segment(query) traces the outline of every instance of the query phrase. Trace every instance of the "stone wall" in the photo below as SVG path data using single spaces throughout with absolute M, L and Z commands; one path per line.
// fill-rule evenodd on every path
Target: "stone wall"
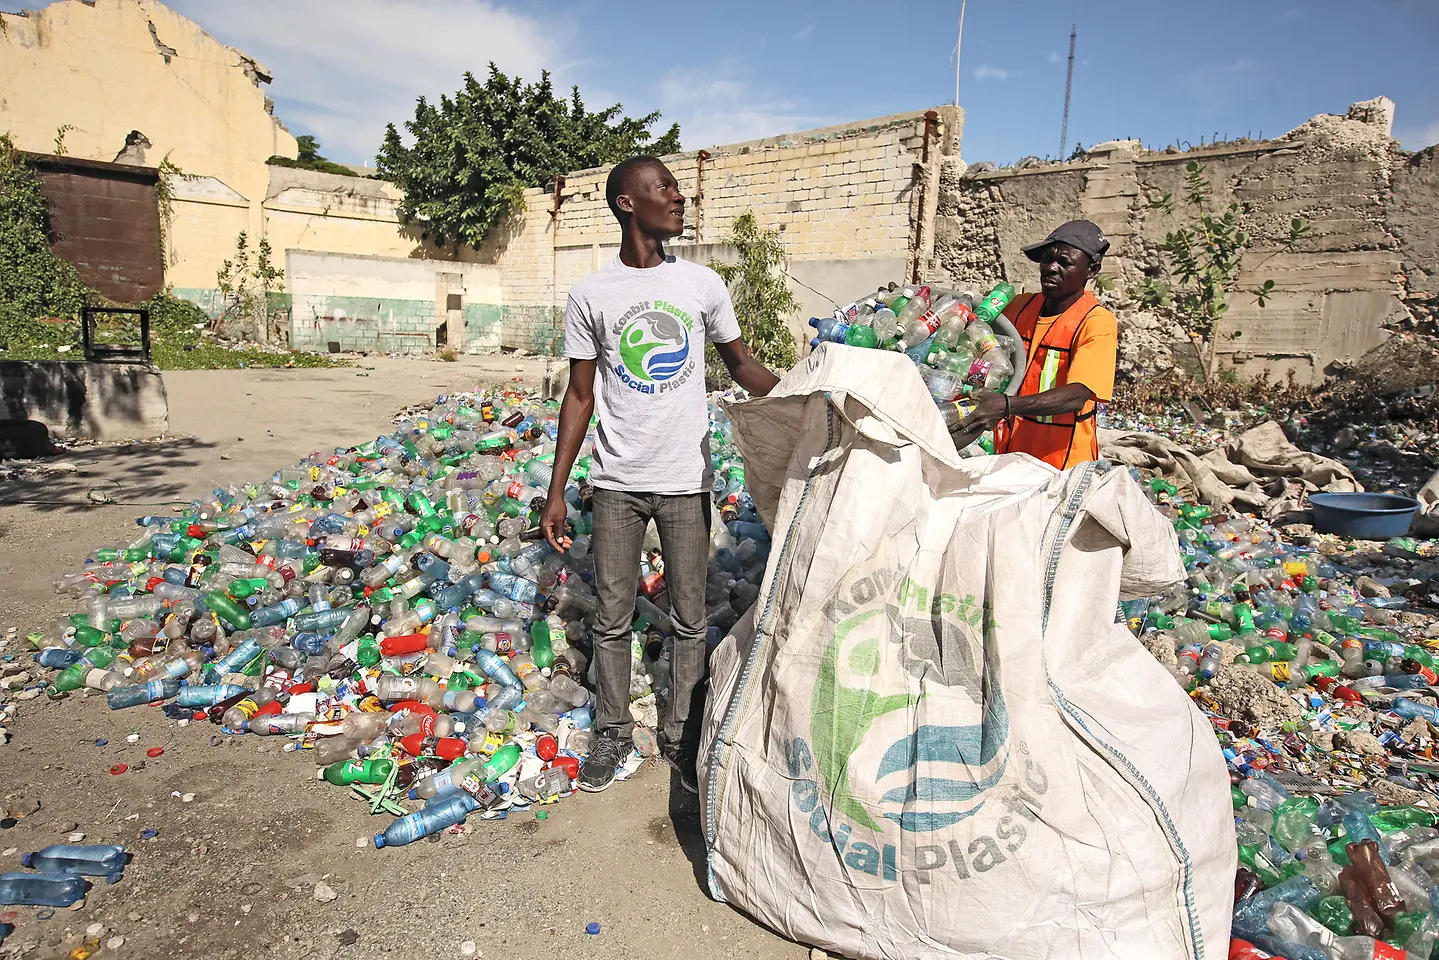
M 934 219 L 940 158 L 957 154 L 963 115 L 950 106 L 691 152 L 664 158 L 689 200 L 686 233 L 672 245 L 682 257 L 685 247 L 720 244 L 736 216 L 752 210 L 763 227 L 781 230 L 793 275 L 805 275 L 803 264 L 825 261 L 825 269 L 807 272 L 834 287 L 801 294 L 814 307 L 851 300 L 873 286 L 867 282 L 876 260 L 901 274 L 933 244 L 933 232 L 923 226 Z M 618 253 L 618 228 L 603 195 L 608 168 L 574 172 L 563 178 L 558 191 L 526 190 L 526 210 L 496 227 L 481 248 L 481 260 L 501 266 L 503 278 L 503 344 L 542 353 L 557 353 L 562 349 L 560 323 L 569 287 Z M 807 340 L 806 314 L 792 318 L 797 339 Z M 849 264 L 865 282 L 856 290 L 846 281 Z
M 1219 334 L 1216 369 L 1235 369 L 1247 376 L 1294 374 L 1302 382 L 1316 380 L 1333 361 L 1357 357 L 1383 340 L 1386 328 L 1432 319 L 1436 309 L 1436 254 L 1439 250 L 1439 178 L 1432 149 L 1408 156 L 1390 136 L 1393 104 L 1383 98 L 1352 107 L 1347 117 L 1320 115 L 1277 140 L 1220 144 L 1188 151 L 1150 152 L 1131 140 L 1100 144 L 1082 161 L 1004 169 L 968 169 L 957 159 L 947 159 L 941 174 L 936 250 L 926 272 L 943 279 L 980 286 L 1005 278 L 1021 289 L 1037 290 L 1037 270 L 1019 250 L 1066 220 L 1082 217 L 1098 222 L 1113 242 L 1103 273 L 1115 286 L 1109 297 L 1122 316 L 1122 355 L 1139 368 L 1173 361 L 1159 344 L 1178 343 L 1181 355 L 1189 348 L 1172 321 L 1137 309 L 1127 293 L 1144 277 L 1167 277 L 1161 245 L 1167 232 L 1196 218 L 1183 201 L 1187 162 L 1200 160 L 1213 190 L 1209 209 L 1219 214 L 1232 200 L 1241 204 L 1241 225 L 1254 239 L 1242 262 L 1241 280 Z M 1292 218 L 1310 220 L 1311 232 L 1291 250 L 1284 249 Z M 1272 279 L 1275 293 L 1263 309 L 1251 291 Z M 1176 199 L 1174 214 L 1156 207 L 1152 201 L 1168 193 Z

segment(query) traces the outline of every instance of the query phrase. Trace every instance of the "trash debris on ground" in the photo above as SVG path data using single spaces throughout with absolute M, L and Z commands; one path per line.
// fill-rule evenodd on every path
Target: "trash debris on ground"
M 33 639 L 37 665 L 56 671 L 46 688 L 52 698 L 103 692 L 113 710 L 152 705 L 179 722 L 210 721 L 229 734 L 287 738 L 317 765 L 318 778 L 345 788 L 371 811 L 396 818 L 375 835 L 374 846 L 399 846 L 453 827 L 477 811 L 486 820 L 568 796 L 593 734 L 588 618 L 595 612 L 587 439 L 566 490 L 574 544 L 557 555 L 539 535 L 536 521 L 551 479 L 558 404 L 515 393 L 446 396 L 397 416 L 395 432 L 361 446 L 321 453 L 256 483 L 231 485 L 189 505 L 180 517 L 141 516 L 138 540 L 93 552 L 83 569 L 61 576 L 56 589 L 75 597 L 77 612 Z M 753 603 L 768 555 L 769 534 L 755 515 L 724 413 L 716 413 L 711 437 L 715 510 L 707 599 L 710 640 L 716 643 Z M 658 538 L 652 527 L 646 538 L 635 607 L 631 696 L 637 747 L 653 746 L 658 698 L 665 694 L 671 621 Z M 117 777 L 144 764 L 133 760 L 110 769 Z M 637 755 L 620 778 L 639 766 Z
M 1133 631 L 1185 688 L 1213 726 L 1229 765 L 1241 864 L 1236 881 L 1232 957 L 1259 958 L 1271 955 L 1309 960 L 1347 960 L 1354 957 L 1430 957 L 1439 941 L 1439 912 L 1430 891 L 1439 891 L 1439 772 L 1434 740 L 1439 726 L 1439 542 L 1400 537 L 1382 543 L 1316 535 L 1307 525 L 1271 525 L 1261 518 L 1222 511 L 1180 497 L 1176 485 L 1157 475 L 1144 482 L 1155 503 L 1173 520 L 1185 558 L 1188 581 L 1159 597 L 1123 605 Z

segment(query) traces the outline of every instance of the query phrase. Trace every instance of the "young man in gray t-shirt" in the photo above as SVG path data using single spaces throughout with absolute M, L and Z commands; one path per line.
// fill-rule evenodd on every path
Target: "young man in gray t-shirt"
M 596 370 L 601 378 L 599 420 L 590 475 L 594 505 L 592 539 L 598 609 L 593 638 L 597 690 L 596 737 L 577 779 L 580 789 L 595 793 L 608 787 L 633 749 L 629 699 L 631 660 L 630 641 L 644 533 L 651 518 L 656 523 L 665 560 L 665 581 L 675 627 L 667 696 L 661 707 L 661 751 L 689 792 L 698 792 L 695 765 L 706 675 L 706 585 L 712 484 L 705 388 L 705 341 L 713 342 L 734 380 L 752 395 L 767 395 L 779 378 L 754 360 L 744 344 L 727 288 L 714 270 L 666 255 L 662 244 L 683 231 L 685 199 L 670 171 L 654 157 L 638 157 L 618 163 L 607 180 L 607 201 L 623 232 L 618 258 L 573 286 L 566 308 L 565 353 L 570 362 L 570 381 L 561 409 L 553 475 L 540 525 L 553 548 L 566 551 L 564 488 L 595 408 Z

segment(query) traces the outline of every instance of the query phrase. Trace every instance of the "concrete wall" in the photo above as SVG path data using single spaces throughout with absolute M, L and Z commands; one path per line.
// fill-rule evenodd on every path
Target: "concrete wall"
M 290 342 L 292 349 L 324 352 L 332 342 L 344 350 L 401 353 L 429 353 L 441 345 L 472 353 L 497 349 L 499 342 L 500 310 L 500 269 L 491 265 L 291 250 L 286 261 L 290 306 Z
M 909 266 L 933 244 L 933 231 L 924 227 L 935 218 L 940 157 L 958 153 L 963 114 L 951 107 L 937 108 L 930 127 L 929 164 L 924 165 L 926 112 L 921 111 L 664 157 L 689 201 L 686 234 L 671 245 L 676 255 L 705 262 L 739 214 L 752 210 L 763 227 L 782 231 L 791 274 L 822 294 L 794 285 L 806 312 L 793 320 L 797 339 L 809 340 L 803 320 L 813 313 L 823 314 L 879 284 L 875 276 L 901 281 Z M 480 258 L 503 269 L 504 345 L 544 353 L 558 352 L 562 345 L 561 319 L 569 286 L 616 254 L 619 231 L 603 197 L 608 168 L 574 172 L 565 177 L 558 195 L 538 189 L 525 192 L 526 211 L 495 227 L 481 248 Z
M 1113 244 L 1103 272 L 1116 282 L 1115 299 L 1123 323 L 1130 305 L 1124 293 L 1145 276 L 1165 278 L 1167 262 L 1160 248 L 1166 234 L 1197 216 L 1183 204 L 1185 167 L 1191 158 L 1202 162 L 1212 187 L 1211 211 L 1219 214 L 1233 200 L 1241 205 L 1241 226 L 1254 238 L 1219 336 L 1218 369 L 1235 368 L 1247 376 L 1295 374 L 1302 383 L 1318 379 L 1332 361 L 1361 355 L 1384 339 L 1386 326 L 1434 315 L 1439 184 L 1432 149 L 1411 157 L 1390 136 L 1393 104 L 1382 99 L 1354 106 L 1346 117 L 1320 115 L 1278 140 L 1224 144 L 1183 152 L 1150 152 L 1127 140 L 1098 145 L 1087 160 L 1017 169 L 971 170 L 955 159 L 942 170 L 935 256 L 927 273 L 978 287 L 1006 278 L 1021 289 L 1037 290 L 1037 269 L 1019 251 L 1065 220 L 1084 217 L 1099 223 Z M 1124 336 L 1177 335 L 1174 325 L 1140 315 Z M 1284 249 L 1292 217 L 1311 221 L 1311 233 L 1290 252 Z M 1263 309 L 1250 291 L 1273 279 L 1276 293 Z M 1174 215 L 1157 208 L 1150 201 L 1168 192 L 1177 199 Z
M 162 377 L 154 366 L 114 363 L 18 361 L 0 361 L 0 420 L 34 420 L 45 424 L 53 436 L 109 440 L 137 439 L 161 435 L 168 431 L 168 404 Z

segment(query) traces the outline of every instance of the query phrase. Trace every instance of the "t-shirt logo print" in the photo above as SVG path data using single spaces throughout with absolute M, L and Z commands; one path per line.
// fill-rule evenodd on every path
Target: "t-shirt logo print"
M 635 317 L 624 327 L 619 339 L 619 350 L 622 363 L 632 376 L 648 382 L 661 382 L 669 380 L 683 369 L 689 357 L 690 345 L 688 330 L 678 319 L 668 313 L 658 310 L 651 310 Z

